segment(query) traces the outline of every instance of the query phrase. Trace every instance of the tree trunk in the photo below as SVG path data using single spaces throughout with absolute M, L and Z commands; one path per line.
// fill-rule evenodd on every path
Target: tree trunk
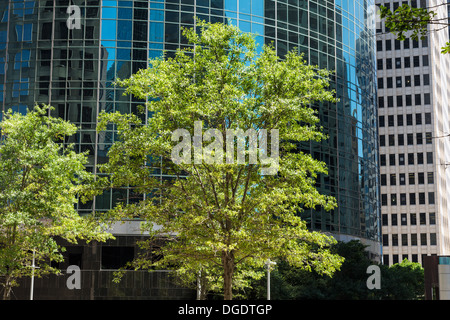
M 5 282 L 3 296 L 3 300 L 10 300 L 10 294 L 12 287 L 11 283 L 8 276 Z
M 222 257 L 224 273 L 223 279 L 224 283 L 224 300 L 232 300 L 232 283 L 234 271 L 234 256 L 233 252 L 224 251 Z
M 206 298 L 209 288 L 208 290 L 209 285 L 208 280 L 206 275 L 203 271 L 203 269 L 202 269 L 198 272 L 197 283 L 197 300 L 206 300 Z

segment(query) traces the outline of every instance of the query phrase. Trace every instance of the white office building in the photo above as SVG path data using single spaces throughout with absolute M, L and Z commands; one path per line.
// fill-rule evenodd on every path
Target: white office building
M 427 39 L 415 41 L 409 38 L 404 41 L 397 41 L 395 35 L 389 32 L 382 21 L 377 30 L 377 60 L 380 161 L 380 187 L 381 199 L 383 259 L 384 263 L 390 265 L 401 261 L 406 258 L 412 261 L 421 263 L 424 255 L 450 255 L 448 200 L 450 195 L 450 159 L 449 96 L 450 55 L 441 54 L 441 49 L 449 38 L 448 27 L 438 31 L 431 25 Z M 412 6 L 423 7 L 437 5 L 439 1 L 433 0 L 408 1 Z M 391 1 L 376 1 L 394 11 L 406 1 Z M 448 17 L 447 6 L 438 6 L 434 9 L 438 14 L 437 18 Z

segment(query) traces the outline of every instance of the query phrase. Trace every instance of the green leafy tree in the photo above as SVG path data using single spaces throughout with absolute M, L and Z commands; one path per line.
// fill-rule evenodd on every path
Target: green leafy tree
M 4 113 L 0 126 L 1 131 L 0 150 L 0 282 L 3 287 L 3 299 L 9 299 L 12 288 L 18 284 L 17 279 L 31 276 L 33 271 L 31 265 L 34 258 L 39 268 L 33 272 L 37 276 L 60 271 L 50 265 L 52 261 L 62 261 L 61 251 L 65 250 L 56 243 L 56 236 L 74 243 L 79 239 L 90 240 L 104 240 L 110 236 L 93 217 L 80 217 L 74 207 L 82 193 L 86 196 L 94 191 L 83 192 L 85 183 L 94 184 L 94 176 L 86 171 L 85 165 L 87 161 L 86 154 L 77 154 L 70 145 L 63 147 L 64 138 L 73 135 L 77 130 L 75 126 L 65 121 L 47 116 L 50 108 L 36 106 L 34 110 L 28 110 L 26 115 L 10 112 Z
M 445 6 L 445 12 L 447 12 L 447 3 L 444 2 L 435 6 L 422 8 L 413 7 L 405 2 L 395 10 L 391 10 L 385 6 L 380 6 L 380 15 L 381 19 L 385 19 L 385 26 L 393 33 L 397 35 L 397 39 L 403 41 L 406 39 L 407 35 L 416 40 L 426 38 L 430 31 L 430 26 L 433 27 L 433 32 L 448 29 L 450 19 L 446 16 L 441 18 L 436 12 L 441 6 Z M 442 53 L 450 53 L 450 42 L 447 42 L 443 48 L 442 46 Z
M 394 264 L 389 267 L 385 266 L 381 269 L 381 277 L 382 281 L 381 286 L 381 290 L 374 296 L 384 300 L 424 300 L 425 289 L 424 268 L 418 263 L 404 259 L 402 262 Z
M 332 246 L 332 252 L 337 253 L 345 259 L 340 269 L 331 277 L 327 277 L 314 272 L 306 272 L 300 269 L 291 267 L 285 263 L 280 263 L 276 270 L 271 274 L 271 283 L 272 299 L 277 300 L 306 300 L 310 299 L 319 300 L 419 300 L 424 298 L 424 271 L 420 264 L 405 260 L 391 266 L 379 265 L 381 273 L 381 289 L 368 290 L 366 282 L 369 276 L 366 269 L 371 265 L 377 264 L 368 258 L 366 246 L 359 241 L 353 240 L 348 242 L 339 242 Z M 251 289 L 246 291 L 246 299 L 266 299 L 266 278 L 254 282 Z
M 135 261 L 135 267 L 142 268 L 169 266 L 175 268 L 184 266 L 196 273 L 204 266 L 210 271 L 218 271 L 225 300 L 233 299 L 233 284 L 242 274 L 257 276 L 267 259 L 283 259 L 292 265 L 330 275 L 341 265 L 342 258 L 330 252 L 328 247 L 336 240 L 320 232 L 310 232 L 298 214 L 305 207 L 324 206 L 327 210 L 336 206 L 335 198 L 320 194 L 314 186 L 317 175 L 328 173 L 325 164 L 300 151 L 298 146 L 301 141 L 319 141 L 325 138 L 318 125 L 319 120 L 310 105 L 324 101 L 335 101 L 334 92 L 328 90 L 330 73 L 305 64 L 304 60 L 293 50 L 282 61 L 271 47 L 265 46 L 258 54 L 253 36 L 240 32 L 235 26 L 197 22 L 201 32 L 189 29 L 182 30 L 190 46 L 177 51 L 174 57 L 151 60 L 149 68 L 141 70 L 128 79 L 117 81 L 128 93 L 145 101 L 145 111 L 149 114 L 148 123 L 142 124 L 141 117 L 131 114 L 101 113 L 99 130 L 105 130 L 108 124 L 113 124 L 119 137 L 109 150 L 109 162 L 100 168 L 110 176 L 112 187 L 131 186 L 135 192 L 146 194 L 146 199 L 136 204 L 116 207 L 114 212 L 123 217 L 138 217 L 145 220 L 142 229 L 150 233 L 149 243 L 164 236 L 165 243 L 158 251 L 164 258 L 156 262 L 146 256 Z M 254 130 L 256 136 L 240 141 L 234 138 L 230 141 L 238 146 L 231 151 L 226 146 L 227 130 L 239 131 Z M 271 133 L 271 157 L 268 156 L 269 143 L 262 147 L 261 141 L 256 153 L 252 155 L 251 147 L 265 132 Z M 174 179 L 161 179 L 150 175 L 160 168 Z M 239 148 L 243 148 L 247 158 L 241 163 L 237 161 Z M 174 152 L 182 157 L 183 161 L 172 161 Z M 173 134 L 181 129 L 183 141 Z M 278 133 L 279 149 L 273 150 Z M 211 143 L 202 145 L 199 135 Z M 250 160 L 255 154 L 260 161 L 256 163 Z

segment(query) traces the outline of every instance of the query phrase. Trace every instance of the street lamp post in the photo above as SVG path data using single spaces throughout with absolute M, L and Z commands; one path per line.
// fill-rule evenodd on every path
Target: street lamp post
M 30 292 L 30 300 L 33 300 L 34 294 L 34 275 L 35 269 L 36 269 L 40 268 L 36 266 L 35 263 L 35 249 L 33 249 L 33 253 L 32 266 L 31 265 L 32 271 L 31 281 Z
M 276 262 L 274 262 L 269 259 L 268 259 L 266 263 L 267 269 L 267 300 L 270 300 L 270 270 L 272 265 L 276 265 Z
M 35 250 L 33 250 L 33 255 L 32 264 L 31 268 L 32 266 L 31 286 L 30 287 L 30 300 L 33 300 L 34 288 L 34 279 L 35 263 Z

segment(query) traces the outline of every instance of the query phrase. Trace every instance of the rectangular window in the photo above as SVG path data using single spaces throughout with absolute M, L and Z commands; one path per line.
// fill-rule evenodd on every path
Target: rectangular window
M 383 51 L 383 42 L 382 40 L 378 40 L 377 43 L 377 51 Z
M 395 135 L 389 135 L 388 140 L 389 138 L 389 146 L 395 146 Z
M 385 47 L 386 45 L 385 51 L 390 51 L 392 48 L 392 43 L 391 39 L 387 39 L 385 42 Z
M 400 205 L 406 205 L 407 203 L 406 197 L 406 193 L 401 193 L 400 196 Z
M 437 245 L 437 242 L 436 233 L 430 233 L 430 245 Z
M 411 234 L 411 246 L 417 246 L 417 234 Z
M 421 192 L 419 194 L 419 204 L 423 204 L 427 203 L 425 201 L 425 193 Z
M 387 80 L 386 85 L 387 88 L 393 88 L 393 78 L 391 77 L 387 77 L 386 80 Z
M 377 59 L 377 70 L 383 70 L 383 59 Z
M 417 164 L 424 164 L 424 157 L 423 153 L 417 153 Z
M 387 58 L 386 61 L 386 69 L 392 69 L 392 60 L 391 58 Z
M 411 87 L 411 76 L 405 76 L 405 87 Z
M 421 213 L 419 214 L 420 220 L 419 218 L 420 225 L 426 225 L 426 213 Z
M 381 174 L 380 177 L 380 183 L 382 186 L 386 186 L 387 184 L 387 178 L 386 174 Z
M 412 106 L 412 95 L 405 95 L 405 101 L 406 99 L 405 104 L 407 106 Z
M 386 145 L 385 136 L 386 135 L 380 135 L 379 139 L 380 147 L 384 147 Z
M 399 146 L 403 146 L 404 144 L 404 134 L 399 134 L 398 137 L 398 144 Z
M 396 97 L 397 103 L 397 107 L 402 107 L 403 105 L 403 99 L 401 98 L 404 98 L 400 95 Z
M 389 157 L 389 165 L 391 166 L 395 166 L 396 164 L 396 160 L 395 162 L 396 155 L 394 154 L 390 154 Z
M 428 172 L 427 175 L 427 183 L 430 184 L 434 184 L 434 173 L 432 172 Z
M 389 238 L 388 236 L 390 235 L 386 234 L 383 234 L 382 237 L 383 246 L 389 246 Z
M 398 225 L 397 214 L 391 214 L 391 224 L 392 226 L 396 226 Z
M 427 152 L 427 164 L 433 164 L 433 152 Z
M 423 172 L 419 172 L 418 175 L 418 184 L 424 184 L 424 174 Z
M 435 225 L 436 223 L 436 219 L 434 211 L 433 213 L 429 213 L 429 224 L 431 225 Z
M 388 118 L 388 125 L 389 127 L 393 127 L 395 125 L 394 120 L 394 115 L 389 115 Z
M 401 225 L 407 225 L 407 215 L 408 214 L 405 213 L 401 214 Z
M 417 133 L 416 136 L 416 144 L 419 145 L 423 144 L 423 137 L 422 133 Z
M 386 155 L 382 154 L 381 156 L 380 154 L 380 166 L 386 166 Z
M 393 108 L 394 106 L 394 101 L 393 96 L 388 96 L 387 98 L 388 106 L 389 108 Z
M 414 75 L 414 86 L 420 86 L 420 81 L 421 83 L 420 79 L 420 75 Z
M 384 87 L 384 85 L 383 78 L 378 78 L 378 87 L 379 89 L 383 89 Z
M 410 40 L 411 39 L 407 38 L 403 41 L 404 47 L 404 49 L 410 49 Z
M 399 165 L 405 165 L 405 155 L 403 154 L 399 154 Z
M 392 246 L 398 246 L 398 234 L 392 234 Z
M 430 132 L 426 132 L 425 141 L 426 139 L 426 144 L 432 144 L 432 133 Z
M 396 174 L 390 174 L 390 184 L 391 186 L 395 186 L 396 184 Z
M 415 205 L 416 203 L 416 197 L 415 193 L 410 193 L 409 195 L 410 201 L 410 205 Z
M 396 206 L 397 204 L 397 194 L 391 194 L 391 206 Z
M 415 183 L 415 173 L 409 173 L 408 176 L 409 185 L 414 185 Z
M 407 126 L 409 126 L 413 125 L 413 118 L 412 114 L 407 114 L 406 116 L 406 120 Z
M 387 206 L 387 194 L 381 194 L 381 202 L 382 206 Z
M 402 234 L 402 246 L 408 246 L 408 235 L 406 234 Z
M 415 94 L 414 99 L 415 97 L 415 105 L 417 106 L 421 105 L 422 101 L 421 103 L 421 94 Z
M 388 215 L 386 214 L 382 214 L 382 224 L 383 226 L 387 226 L 388 224 Z
M 435 197 L 434 192 L 428 192 L 428 204 L 435 204 Z
M 416 221 L 416 213 L 411 213 L 410 216 L 410 221 L 411 225 L 415 225 L 417 224 Z
M 420 236 L 420 245 L 424 246 L 427 245 L 427 234 L 425 233 L 421 233 Z
M 134 247 L 106 246 L 102 246 L 101 251 L 101 269 L 118 269 L 124 266 L 127 262 L 131 262 L 134 258 Z
M 406 68 L 410 68 L 410 57 L 404 57 L 404 67 Z M 408 43 L 409 43 L 406 39 L 405 41 L 405 46 L 407 42 Z
M 409 145 L 413 145 L 414 143 L 414 137 L 412 133 L 408 133 L 410 134 L 407 134 L 407 144 Z

